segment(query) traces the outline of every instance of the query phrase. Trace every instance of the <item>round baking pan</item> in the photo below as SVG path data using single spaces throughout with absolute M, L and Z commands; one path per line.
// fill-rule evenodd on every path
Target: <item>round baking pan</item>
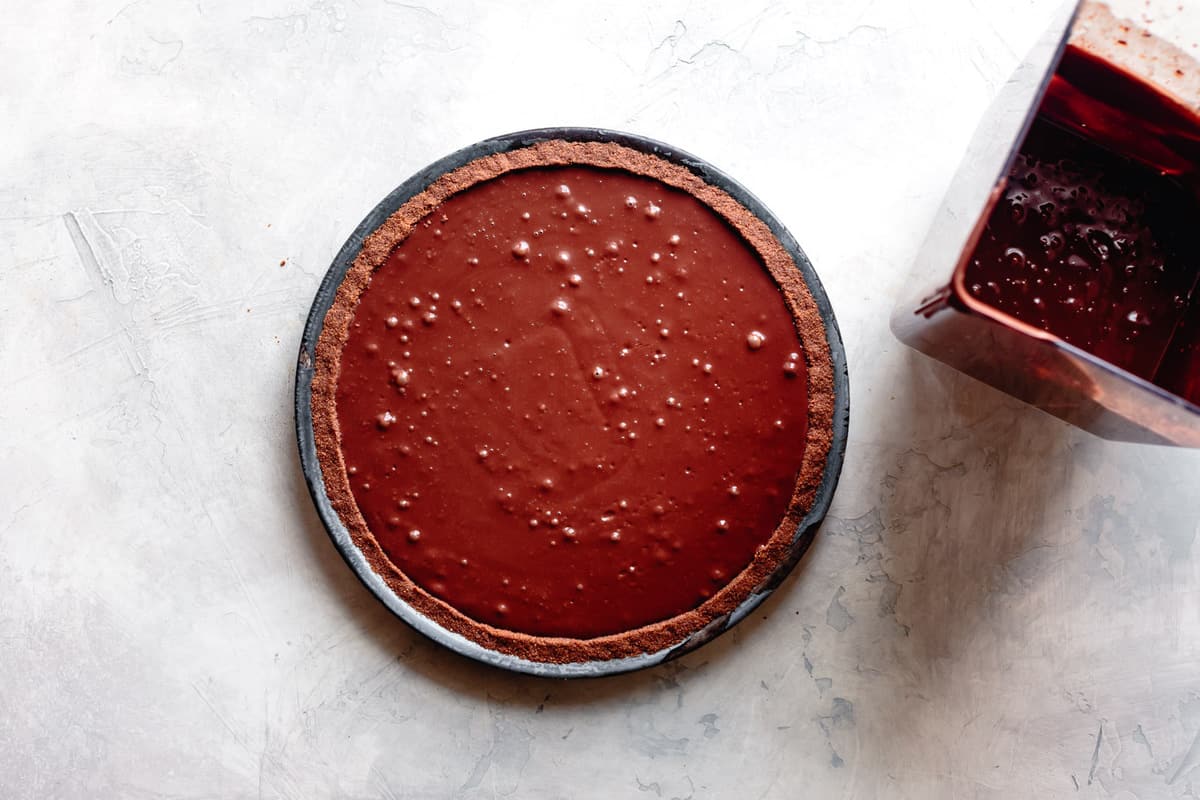
M 436 162 L 411 177 L 380 202 L 357 227 L 336 256 L 318 290 L 305 325 L 298 359 L 295 394 L 295 417 L 302 470 L 318 512 L 336 548 L 361 581 L 391 611 L 420 633 L 460 654 L 503 669 L 547 677 L 592 677 L 622 673 L 657 665 L 691 651 L 728 630 L 761 604 L 789 573 L 807 549 L 827 511 L 841 471 L 848 431 L 849 393 L 845 354 L 835 317 L 815 271 L 802 249 L 775 216 L 740 184 L 702 160 L 663 143 L 627 133 L 591 128 L 546 128 L 503 135 L 468 146 Z M 328 500 L 315 445 L 311 398 L 316 348 L 326 316 L 338 288 L 368 236 L 404 204 L 444 174 L 483 156 L 511 151 L 549 140 L 609 142 L 647 153 L 688 169 L 706 182 L 725 191 L 766 224 L 795 262 L 823 319 L 832 362 L 835 400 L 832 443 L 813 505 L 796 529 L 787 558 L 736 609 L 667 648 L 634 656 L 598 661 L 552 663 L 535 661 L 491 650 L 434 622 L 401 599 L 371 567 Z

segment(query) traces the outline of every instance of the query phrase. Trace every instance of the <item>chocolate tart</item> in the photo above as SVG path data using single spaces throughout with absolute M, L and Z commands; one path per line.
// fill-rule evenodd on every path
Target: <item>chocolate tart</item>
M 306 325 L 297 372 L 296 419 L 304 474 L 322 519 L 341 554 L 373 593 L 414 628 L 463 655 L 510 670 L 565 677 L 610 674 L 650 666 L 694 649 L 735 624 L 764 599 L 803 555 L 828 507 L 840 471 L 848 427 L 848 391 L 844 355 L 834 316 L 810 263 L 782 225 L 745 189 L 701 160 L 645 138 L 594 129 L 542 129 L 488 139 L 434 163 L 393 192 L 360 224 L 325 276 Z

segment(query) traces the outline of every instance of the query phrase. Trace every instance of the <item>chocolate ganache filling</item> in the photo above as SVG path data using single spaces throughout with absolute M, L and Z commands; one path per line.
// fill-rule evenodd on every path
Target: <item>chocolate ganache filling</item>
M 341 353 L 335 396 L 341 451 L 354 501 L 386 557 L 420 588 L 478 622 L 523 634 L 584 639 L 630 630 L 693 610 L 743 570 L 776 530 L 789 507 L 804 456 L 809 408 L 807 361 L 792 313 L 760 256 L 722 216 L 687 192 L 632 172 L 584 165 L 526 167 L 480 182 L 439 202 L 391 250 L 357 301 Z

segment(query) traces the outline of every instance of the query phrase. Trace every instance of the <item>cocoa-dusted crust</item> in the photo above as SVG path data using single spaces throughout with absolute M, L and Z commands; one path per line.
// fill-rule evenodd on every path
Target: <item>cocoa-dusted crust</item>
M 834 383 L 832 360 L 821 315 L 795 263 L 764 222 L 723 191 L 711 185 L 683 167 L 614 143 L 551 140 L 513 151 L 482 157 L 444 175 L 411 199 L 365 239 L 363 247 L 344 278 L 325 317 L 317 348 L 311 400 L 315 443 L 327 495 L 354 542 L 376 572 L 403 601 L 438 624 L 492 650 L 539 662 L 571 663 L 627 657 L 669 648 L 730 612 L 758 588 L 788 559 L 798 524 L 812 506 L 821 482 L 833 439 Z M 807 359 L 809 406 L 807 440 L 793 495 L 783 520 L 748 566 L 705 603 L 686 613 L 626 632 L 589 639 L 535 636 L 496 628 L 470 618 L 416 585 L 390 561 L 368 528 L 352 494 L 342 455 L 335 402 L 341 355 L 358 300 L 396 243 L 404 239 L 418 222 L 448 197 L 513 170 L 557 165 L 584 165 L 622 170 L 655 179 L 689 193 L 727 220 L 760 256 L 784 295 Z

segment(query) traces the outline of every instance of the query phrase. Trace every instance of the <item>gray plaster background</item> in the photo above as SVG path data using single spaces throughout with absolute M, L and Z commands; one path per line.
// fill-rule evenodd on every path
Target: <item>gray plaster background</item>
M 1099 441 L 904 349 L 886 327 L 893 299 L 976 121 L 1050 13 L 1044 0 L 898 3 L 872 0 L 616 3 L 200 2 L 49 2 L 27 5 L 0 27 L 0 698 L 0 797 L 765 798 L 1193 797 L 1200 784 L 1200 563 L 1196 550 L 1200 453 Z M 410 173 L 461 145 L 507 130 L 558 124 L 604 125 L 664 139 L 708 159 L 750 187 L 790 227 L 817 266 L 839 317 L 851 366 L 852 426 L 845 470 L 828 522 L 798 571 L 755 616 L 718 642 L 663 668 L 613 680 L 567 683 L 510 676 L 459 659 L 418 638 L 382 609 L 343 566 L 316 519 L 298 471 L 290 409 L 294 361 L 304 316 L 326 265 L 364 213 Z M 1190 47 L 1200 21 L 1169 2 L 1154 20 Z

